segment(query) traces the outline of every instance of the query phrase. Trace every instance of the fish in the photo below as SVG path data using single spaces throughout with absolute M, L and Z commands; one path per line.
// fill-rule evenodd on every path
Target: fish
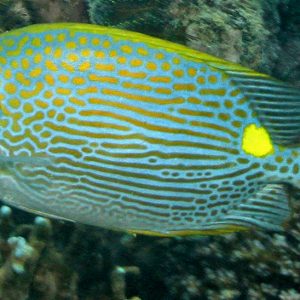
M 300 90 L 270 76 L 178 44 L 135 32 L 89 24 L 67 23 L 33 25 L 3 33 L 0 37 L 0 197 L 7 204 L 42 215 L 130 233 L 164 236 L 210 235 L 257 229 L 272 231 L 283 230 L 293 211 L 293 204 L 299 194 L 300 95 Z

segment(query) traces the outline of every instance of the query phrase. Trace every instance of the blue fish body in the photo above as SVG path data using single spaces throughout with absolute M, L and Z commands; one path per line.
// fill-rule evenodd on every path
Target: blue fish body
M 291 213 L 292 189 L 299 189 L 299 162 L 300 94 L 298 90 L 268 76 L 182 46 L 137 33 L 85 24 L 48 24 L 31 26 L 0 35 L 0 99 L 1 103 L 0 134 L 1 171 L 0 176 L 1 197 L 6 202 L 21 208 L 43 214 L 108 228 L 132 232 L 159 235 L 216 234 L 258 227 L 278 231 Z

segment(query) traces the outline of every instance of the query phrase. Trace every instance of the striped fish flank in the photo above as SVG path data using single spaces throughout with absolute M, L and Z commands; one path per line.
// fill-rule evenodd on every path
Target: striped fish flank
M 86 24 L 48 24 L 30 26 L 0 35 L 0 99 L 1 103 L 0 126 L 1 197 L 8 203 L 26 210 L 117 230 L 156 235 L 215 234 L 254 228 L 279 229 L 290 213 L 290 191 L 286 185 L 299 186 L 299 154 L 298 150 L 300 102 L 299 91 L 265 75 L 182 46 L 137 33 Z

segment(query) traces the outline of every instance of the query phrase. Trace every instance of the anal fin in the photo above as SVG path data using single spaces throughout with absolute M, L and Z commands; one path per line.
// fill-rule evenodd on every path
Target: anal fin
M 228 216 L 224 217 L 224 221 L 235 224 L 248 227 L 259 227 L 263 229 L 281 231 L 283 228 L 284 223 L 289 219 L 292 214 L 290 190 L 289 186 L 286 184 L 267 184 L 255 195 L 251 197 L 244 202 L 240 204 L 240 206 L 228 212 Z

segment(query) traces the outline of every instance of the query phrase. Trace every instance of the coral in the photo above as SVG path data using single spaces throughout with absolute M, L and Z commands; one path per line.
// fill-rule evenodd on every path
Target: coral
M 283 233 L 256 232 L 238 233 L 224 236 L 187 238 L 157 238 L 122 234 L 91 227 L 57 221 L 51 221 L 38 217 L 32 222 L 29 214 L 13 210 L 12 214 L 4 217 L 1 213 L 4 209 L 0 209 L 0 221 L 9 224 L 4 239 L 1 232 L 0 289 L 0 299 L 20 299 L 41 300 L 58 299 L 87 300 L 156 299 L 169 300 L 174 299 L 207 300 L 222 299 L 226 300 L 261 299 L 271 299 L 295 300 L 300 298 L 300 224 L 299 219 L 300 204 Z M 13 262 L 21 263 L 23 269 L 21 273 L 14 271 Z M 26 223 L 17 224 L 18 219 Z
M 33 224 L 21 224 L 17 226 L 14 222 L 10 208 L 6 206 L 2 206 L 0 210 L 1 231 L 0 242 L 1 263 L 0 272 L 0 299 L 20 300 L 25 299 L 43 299 L 48 300 L 61 299 L 78 299 L 75 297 L 65 297 L 65 285 L 68 280 L 67 272 L 68 268 L 62 259 L 62 255 L 58 253 L 55 249 L 51 247 L 52 226 L 49 220 L 41 217 L 36 217 Z M 72 286 L 71 284 L 69 288 L 71 290 Z M 63 277 L 66 282 L 62 281 Z M 67 294 L 71 295 L 71 291 Z M 55 268 L 52 267 L 55 263 Z
M 272 17 L 272 26 L 268 26 L 267 21 L 264 17 L 271 8 L 267 9 L 265 5 L 258 1 L 241 1 L 237 0 L 223 1 L 196 1 L 192 4 L 188 4 L 186 0 L 178 0 L 173 2 L 171 10 L 174 17 L 181 19 L 182 23 L 185 28 L 186 42 L 190 47 L 248 66 L 254 69 L 270 73 L 278 57 L 279 46 L 277 36 L 279 30 L 278 19 L 278 14 L 275 8 Z
M 282 42 L 282 46 L 280 51 L 278 63 L 277 63 L 273 72 L 275 77 L 281 78 L 290 82 L 299 87 L 300 87 L 300 55 L 299 57 L 300 49 L 300 2 L 297 0 L 290 0 L 286 1 L 285 5 L 281 5 L 281 11 L 280 9 L 282 24 L 282 30 L 280 34 L 280 39 Z
M 0 0 L 0 31 L 10 30 L 11 29 L 25 26 L 31 23 L 31 19 L 29 11 L 27 9 L 24 4 L 21 0 Z
M 114 26 L 125 29 L 129 29 L 154 35 L 161 36 L 161 33 L 167 25 L 169 21 L 168 12 L 166 9 L 171 2 L 170 0 L 125 0 L 88 0 L 90 18 L 93 23 L 104 25 Z
M 88 20 L 87 15 L 87 11 L 85 7 L 85 0 L 54 0 L 50 1 L 46 0 L 24 0 L 28 8 L 32 13 L 34 22 L 39 22 L 37 23 L 44 22 L 46 23 L 51 22 L 81 22 L 86 23 Z
M 54 0 L 50 1 L 46 0 L 0 0 L 0 30 L 10 30 L 14 28 L 22 27 L 34 23 L 61 22 L 87 22 L 88 18 L 84 0 L 75 0 L 71 1 L 67 0 Z

